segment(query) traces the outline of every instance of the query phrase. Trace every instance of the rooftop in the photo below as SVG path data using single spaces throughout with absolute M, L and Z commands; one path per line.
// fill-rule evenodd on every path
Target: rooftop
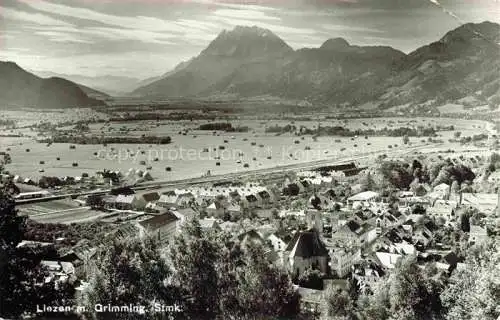
M 328 256 L 328 251 L 323 243 L 320 239 L 318 233 L 314 231 L 308 231 L 306 232 L 297 232 L 294 236 L 291 242 L 287 245 L 286 251 L 291 251 L 290 255 L 300 257 L 307 258 L 315 256 Z
M 139 222 L 140 225 L 149 230 L 155 230 L 160 228 L 166 225 L 177 221 L 178 217 L 172 213 L 171 212 L 167 212 L 167 213 L 160 215 L 155 216 L 153 217 Z
M 372 191 L 364 191 L 366 192 L 362 192 L 348 198 L 348 201 L 368 201 L 373 199 L 379 197 L 379 193 Z

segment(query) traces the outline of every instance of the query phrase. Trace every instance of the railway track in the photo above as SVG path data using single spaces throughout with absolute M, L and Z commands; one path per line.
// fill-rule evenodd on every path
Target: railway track
M 285 171 L 309 170 L 328 165 L 337 165 L 355 162 L 372 158 L 388 152 L 385 150 L 383 151 L 371 152 L 343 158 L 317 160 L 305 163 L 285 165 L 268 168 L 252 170 L 242 172 L 238 172 L 202 177 L 177 180 L 153 181 L 130 186 L 129 187 L 136 191 L 163 188 L 179 188 L 183 187 L 216 182 L 235 181 L 236 179 L 249 178 L 253 178 L 258 179 L 258 177 Z M 49 196 L 39 198 L 16 200 L 16 205 L 29 204 L 29 203 L 44 202 L 95 194 L 106 194 L 112 191 L 111 187 L 110 189 L 99 190 L 60 194 L 56 194 Z M 418 146 L 406 148 L 395 152 L 397 157 L 431 146 L 439 146 L 435 144 L 431 145 L 427 144 Z

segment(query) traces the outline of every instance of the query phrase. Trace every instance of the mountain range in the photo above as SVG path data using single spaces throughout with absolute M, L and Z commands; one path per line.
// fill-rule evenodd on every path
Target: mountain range
M 80 107 L 99 106 L 105 104 L 100 100 L 89 97 L 84 90 L 87 90 L 91 94 L 96 93 L 95 90 L 88 88 L 83 89 L 78 85 L 68 80 L 59 77 L 41 78 L 24 70 L 15 63 L 11 62 L 0 62 L 0 89 L 0 107 L 22 107 L 45 108 L 57 108 Z
M 273 32 L 264 28 L 239 26 L 230 31 L 224 30 L 197 56 L 181 63 L 161 76 L 142 80 L 123 77 L 87 77 L 68 74 L 70 81 L 60 77 L 41 78 L 21 68 L 13 62 L 0 62 L 0 106 L 14 106 L 48 108 L 103 105 L 108 96 L 104 91 L 113 94 L 133 89 L 130 95 L 151 99 L 160 98 L 202 98 L 213 97 L 246 98 L 258 97 L 299 101 L 337 106 L 357 106 L 367 103 L 383 108 L 405 105 L 433 104 L 437 105 L 470 98 L 482 105 L 496 106 L 500 104 L 500 25 L 492 22 L 468 23 L 450 31 L 437 41 L 421 47 L 407 54 L 388 46 L 355 46 L 340 38 L 327 39 L 320 47 L 295 50 Z M 58 73 L 44 73 L 43 76 L 52 76 Z M 103 85 L 107 86 L 107 90 L 100 90 Z
M 138 87 L 148 84 L 147 80 L 142 80 L 137 78 L 131 77 L 109 75 L 95 76 L 89 76 L 74 74 L 66 74 L 58 73 L 55 71 L 37 71 L 33 70 L 31 72 L 38 76 L 46 78 L 47 77 L 59 77 L 67 79 L 80 85 L 83 87 L 91 88 L 103 95 L 109 95 L 118 96 L 123 95 L 133 90 Z M 152 78 L 151 82 L 160 78 Z
M 242 98 L 260 96 L 269 96 L 341 105 L 357 105 L 367 102 L 373 102 L 382 107 L 431 101 L 444 102 L 472 95 L 487 103 L 500 103 L 500 24 L 484 22 L 477 24 L 465 24 L 449 32 L 439 40 L 407 54 L 387 46 L 358 46 L 349 44 L 344 38 L 327 39 L 319 48 L 307 48 L 295 50 L 271 31 L 257 27 L 247 27 L 239 26 L 229 31 L 224 30 L 197 56 L 179 65 L 171 71 L 132 92 L 135 96 L 160 97 L 195 97 L 226 96 Z

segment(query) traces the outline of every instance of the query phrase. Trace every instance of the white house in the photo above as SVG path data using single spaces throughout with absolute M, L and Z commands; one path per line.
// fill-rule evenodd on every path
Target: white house
M 394 269 L 397 262 L 401 259 L 402 255 L 393 253 L 381 252 L 376 252 L 375 254 L 378 259 L 381 263 L 384 268 L 389 269 Z
M 494 214 L 498 207 L 499 203 L 500 194 L 492 193 L 462 193 L 462 200 L 461 205 L 476 209 L 480 212 L 484 214 L 489 215 Z
M 342 278 L 346 276 L 350 271 L 351 273 L 352 268 L 357 262 L 361 261 L 361 251 L 360 247 L 332 247 L 328 248 L 330 255 L 330 264 L 331 270 L 336 272 L 337 276 Z
M 361 224 L 353 220 L 349 220 L 335 232 L 332 233 L 332 240 L 337 241 L 346 245 L 364 245 L 370 243 L 375 240 L 377 236 L 377 232 L 376 227 L 366 223 Z
M 217 201 L 212 201 L 212 203 L 211 204 L 207 206 L 206 211 L 209 216 L 220 217 L 224 214 L 225 210 L 224 206 L 219 202 Z
M 170 191 L 163 193 L 158 200 L 158 204 L 162 206 L 167 208 L 171 207 L 175 207 L 177 205 L 178 195 L 174 192 L 176 191 Z
M 361 203 L 375 201 L 380 198 L 380 194 L 376 192 L 372 191 L 365 191 L 352 196 L 347 199 L 348 204 L 349 204 L 353 205 L 357 203 Z
M 133 210 L 133 205 L 135 198 L 135 194 L 125 195 L 121 194 L 117 196 L 115 200 L 115 206 L 117 209 L 124 210 Z
M 432 199 L 439 199 L 444 200 L 442 199 L 447 199 L 450 193 L 450 187 L 448 184 L 442 183 L 433 188 L 432 192 L 428 193 L 427 196 L 428 197 Z
M 455 216 L 455 211 L 458 205 L 456 201 L 440 200 L 436 200 L 431 208 L 428 208 L 427 213 L 430 216 L 436 218 L 442 218 L 447 222 L 455 221 L 456 215 Z
M 217 221 L 217 219 L 213 218 L 203 218 L 205 219 L 200 219 L 199 222 L 202 229 L 203 230 L 207 231 L 214 230 L 221 230 L 221 228 Z

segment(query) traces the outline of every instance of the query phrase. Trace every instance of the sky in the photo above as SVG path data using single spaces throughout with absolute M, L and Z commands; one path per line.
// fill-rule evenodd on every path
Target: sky
M 142 79 L 163 74 L 179 63 L 199 54 L 223 29 L 230 30 L 238 25 L 257 26 L 269 29 L 279 36 L 295 49 L 306 47 L 318 47 L 329 38 L 342 37 L 354 45 L 388 45 L 407 53 L 421 46 L 437 40 L 464 22 L 481 22 L 487 20 L 500 23 L 500 0 L 156 0 L 0 0 L 0 60 L 14 61 L 27 70 L 80 75 L 91 77 L 110 75 L 132 77 Z

